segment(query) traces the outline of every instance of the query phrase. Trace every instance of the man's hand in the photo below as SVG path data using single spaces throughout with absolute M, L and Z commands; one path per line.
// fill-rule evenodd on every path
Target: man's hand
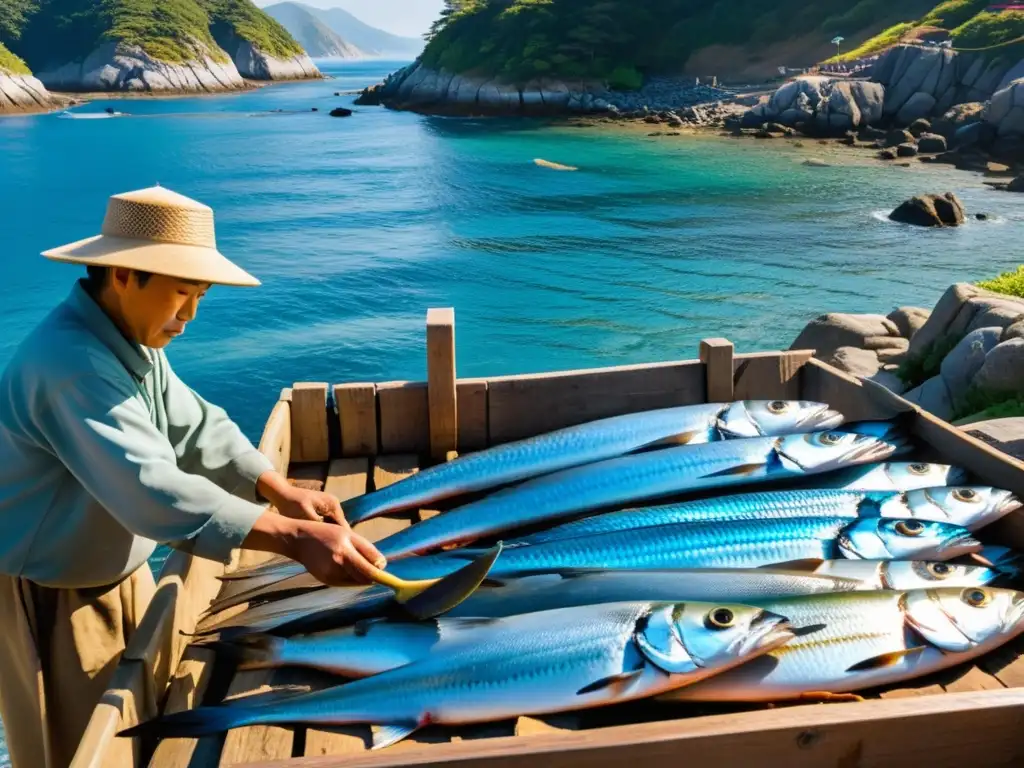
M 318 580 L 330 586 L 345 586 L 372 581 L 376 569 L 383 569 L 387 563 L 375 546 L 363 537 L 351 531 L 349 526 L 292 519 L 267 511 L 259 518 L 243 544 L 243 548 L 276 553 L 299 562 Z
M 330 520 L 347 527 L 340 504 L 336 498 L 328 493 L 303 489 L 292 486 L 283 476 L 276 472 L 266 472 L 257 480 L 257 489 L 260 495 L 274 505 L 280 514 L 292 519 L 320 522 Z

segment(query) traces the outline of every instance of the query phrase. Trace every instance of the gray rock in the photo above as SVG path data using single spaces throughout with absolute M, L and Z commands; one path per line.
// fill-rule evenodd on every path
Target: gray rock
M 15 75 L 0 71 L 0 115 L 5 112 L 47 110 L 57 106 L 57 99 L 47 91 L 42 82 L 30 75 Z
M 965 334 L 977 329 L 991 327 L 1007 328 L 1015 323 L 1024 313 L 1024 301 L 1011 297 L 984 293 L 968 299 L 949 326 L 949 332 L 958 335 Z
M 913 157 L 918 155 L 918 147 L 912 143 L 900 144 L 896 149 L 898 157 Z
M 863 81 L 857 81 L 846 84 L 854 98 L 861 115 L 861 126 L 870 126 L 880 122 L 883 116 L 883 108 L 885 93 L 885 88 L 879 83 Z
M 963 428 L 968 434 L 1019 460 L 1024 460 L 1024 418 L 1020 417 L 997 419 L 973 423 Z
M 897 124 L 911 124 L 920 119 L 925 118 L 931 115 L 937 103 L 937 99 L 930 93 L 919 92 L 912 95 L 900 109 L 896 117 Z
M 998 327 L 980 328 L 966 335 L 952 351 L 942 360 L 940 374 L 946 385 L 953 402 L 958 402 L 966 395 L 976 374 L 980 371 L 985 362 L 987 354 L 999 344 L 1003 329 Z
M 949 287 L 939 300 L 924 324 L 912 337 L 910 347 L 910 355 L 919 355 L 929 348 L 936 342 L 946 337 L 949 332 L 949 327 L 957 317 L 965 304 L 972 298 L 982 293 L 981 289 L 969 283 L 958 283 Z
M 846 346 L 839 348 L 824 358 L 825 362 L 853 376 L 866 378 L 875 376 L 880 371 L 882 364 L 879 360 L 878 355 L 875 351 Z
M 974 90 L 983 94 L 982 98 L 976 100 L 984 100 L 992 96 L 1001 87 L 999 87 L 1009 68 L 1008 64 L 1005 60 L 998 58 L 993 58 L 990 62 L 982 74 L 973 86 Z
M 898 70 L 892 82 L 886 89 L 884 111 L 885 115 L 897 115 L 915 94 L 919 93 L 933 71 L 942 67 L 944 59 L 939 49 L 916 48 L 916 54 L 907 49 L 906 53 L 908 62 L 902 74 Z M 925 112 L 915 112 L 913 116 L 906 120 L 907 124 L 918 117 L 927 116 Z M 931 99 L 928 110 L 935 105 L 935 97 L 925 92 Z
M 982 367 L 974 378 L 974 385 L 983 391 L 994 392 L 1020 392 L 1024 381 L 1024 339 L 1015 338 L 1001 343 L 989 352 Z
M 878 359 L 884 365 L 897 365 L 901 363 L 906 356 L 909 349 L 909 340 L 902 337 L 885 337 L 885 344 L 884 348 L 877 350 Z
M 903 394 L 907 389 L 905 382 L 894 373 L 886 370 L 881 370 L 874 375 L 867 378 L 898 395 Z
M 902 144 L 915 142 L 915 137 L 908 131 L 899 129 L 895 129 L 888 132 L 884 140 L 885 146 L 889 148 L 897 147 Z
M 963 126 L 956 130 L 953 140 L 953 146 L 959 149 L 962 148 L 985 147 L 989 146 L 995 138 L 998 132 L 998 126 L 985 122 L 975 122 Z
M 899 336 L 899 330 L 893 322 L 880 315 L 860 315 L 832 313 L 820 316 L 808 324 L 792 344 L 790 349 L 814 349 L 819 359 L 825 359 L 842 347 L 869 348 L 869 344 L 875 349 L 885 348 L 882 340 Z
M 1005 88 L 1015 81 L 1020 79 L 1024 79 L 1024 58 L 1007 71 L 998 85 L 996 90 L 1000 90 Z
M 909 341 L 916 335 L 917 331 L 921 329 L 926 323 L 932 311 L 923 308 L 915 307 L 902 307 L 889 314 L 887 318 L 896 325 L 901 336 Z
M 920 138 L 924 134 L 929 133 L 932 129 L 931 122 L 924 118 L 920 118 L 915 120 L 909 125 L 907 130 L 916 138 Z
M 947 140 L 942 136 L 937 134 L 924 132 L 918 137 L 918 150 L 922 153 L 939 153 L 947 151 Z
M 947 421 L 952 417 L 953 411 L 952 399 L 944 380 L 941 376 L 935 376 L 920 386 L 904 394 L 904 399 L 915 404 L 939 418 Z

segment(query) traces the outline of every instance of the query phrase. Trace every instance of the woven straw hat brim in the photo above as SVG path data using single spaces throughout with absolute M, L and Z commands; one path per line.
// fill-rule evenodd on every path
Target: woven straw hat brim
M 127 238 L 107 235 L 98 235 L 42 252 L 43 256 L 55 261 L 87 265 L 128 268 L 198 282 L 234 286 L 260 286 L 260 281 L 233 263 L 214 248 L 204 246 L 157 242 L 152 240 Z

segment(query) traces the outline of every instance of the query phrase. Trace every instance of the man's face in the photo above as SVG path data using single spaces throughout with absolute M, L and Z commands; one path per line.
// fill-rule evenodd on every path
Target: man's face
M 161 349 L 183 333 L 187 323 L 195 318 L 199 302 L 210 288 L 209 284 L 192 282 L 160 275 L 152 275 L 144 286 L 140 285 L 136 275 L 131 270 L 115 269 L 112 278 L 113 289 L 119 294 L 123 321 L 132 337 L 137 343 L 150 348 Z

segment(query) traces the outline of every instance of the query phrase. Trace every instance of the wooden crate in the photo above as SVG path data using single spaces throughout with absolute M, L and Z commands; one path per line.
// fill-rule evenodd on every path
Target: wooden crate
M 1024 641 L 1013 643 L 965 667 L 870 694 L 865 702 L 751 707 L 673 707 L 649 703 L 455 729 L 428 729 L 391 748 L 370 753 L 368 727 L 358 726 L 336 731 L 258 725 L 199 740 L 165 740 L 152 751 L 132 740 L 114 739 L 114 732 L 157 713 L 191 707 L 201 700 L 311 682 L 307 674 L 281 670 L 240 673 L 232 679 L 220 680 L 205 651 L 186 649 L 177 629 L 189 630 L 217 592 L 218 566 L 175 555 L 163 571 L 156 600 L 118 670 L 115 684 L 97 709 L 74 765 L 122 768 L 213 768 L 220 766 L 388 768 L 426 766 L 562 768 L 623 765 L 630 761 L 714 762 L 724 766 L 964 766 L 1024 765 L 1024 743 L 1013 727 L 1024 720 Z M 292 481 L 328 490 L 342 501 L 397 481 L 424 466 L 466 452 L 598 418 L 661 407 L 749 399 L 803 399 L 827 402 L 851 420 L 886 419 L 905 414 L 913 434 L 942 460 L 965 467 L 981 482 L 1024 494 L 1024 465 L 879 387 L 863 383 L 813 359 L 811 350 L 738 355 L 723 338 L 702 341 L 697 359 L 644 365 L 467 380 L 456 377 L 453 311 L 430 310 L 427 325 L 427 382 L 298 384 L 284 393 L 270 416 L 260 447 Z M 420 509 L 414 513 L 371 520 L 355 528 L 374 541 L 438 512 Z M 1024 514 L 1015 513 L 986 531 L 987 540 L 1024 550 Z M 259 556 L 248 552 L 229 567 L 254 563 Z

